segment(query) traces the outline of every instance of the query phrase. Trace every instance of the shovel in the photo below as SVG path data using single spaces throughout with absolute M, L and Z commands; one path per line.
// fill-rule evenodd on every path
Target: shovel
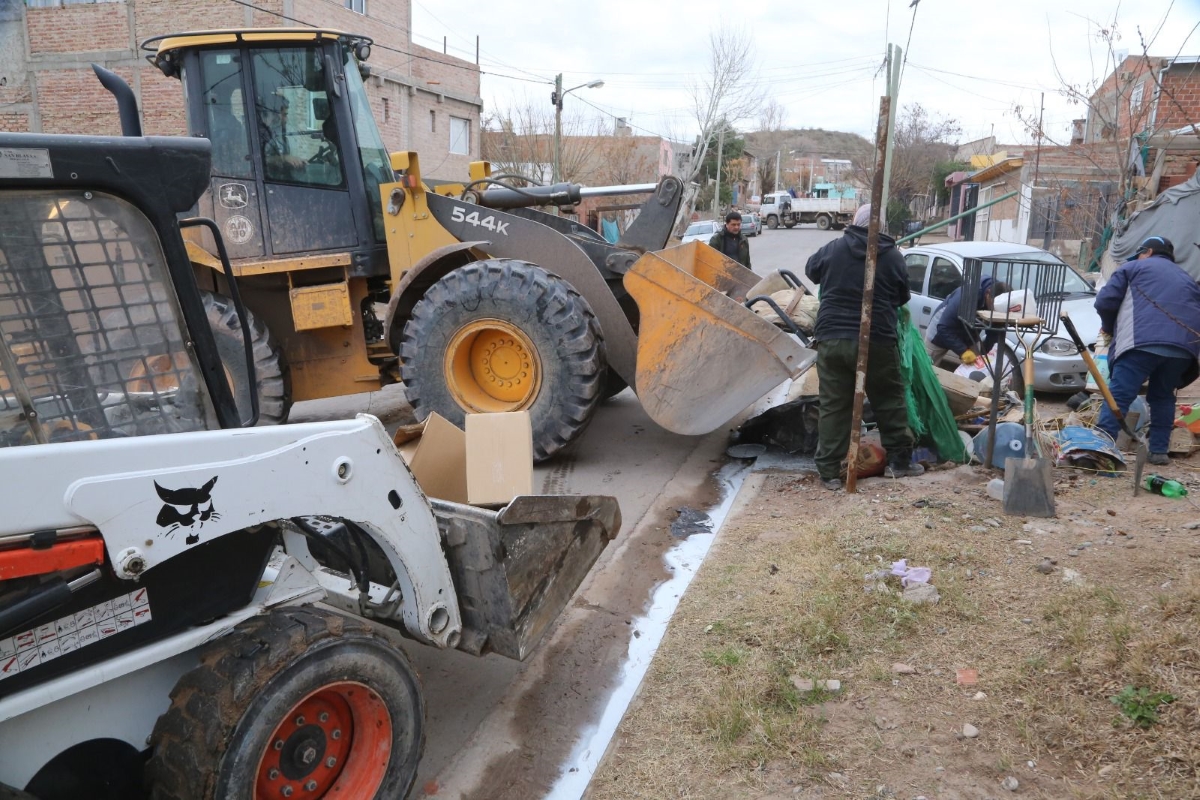
M 1037 335 L 1035 333 L 1033 341 L 1025 346 L 1024 372 L 1025 394 L 1024 400 L 1025 446 L 1025 456 L 1021 459 L 1006 459 L 1003 504 L 1004 513 L 1011 516 L 1056 517 L 1056 510 L 1053 490 L 1052 463 L 1050 459 L 1032 457 L 1035 451 L 1034 428 L 1034 368 L 1033 354 L 1036 348 Z
M 1084 360 L 1108 407 L 1117 419 L 1123 431 L 1133 440 L 1137 442 L 1133 493 L 1135 497 L 1139 494 L 1142 475 L 1148 458 L 1148 446 L 1144 438 L 1131 430 L 1124 415 L 1119 409 L 1115 400 L 1092 355 L 1084 345 L 1068 314 L 1064 311 L 1060 317 L 1071 338 Z

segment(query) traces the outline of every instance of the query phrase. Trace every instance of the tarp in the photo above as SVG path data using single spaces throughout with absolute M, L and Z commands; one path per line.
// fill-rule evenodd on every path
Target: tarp
M 1134 255 L 1142 242 L 1150 236 L 1164 236 L 1173 242 L 1176 262 L 1195 278 L 1200 281 L 1200 195 L 1200 171 L 1187 181 L 1163 192 L 1148 206 L 1132 215 L 1121 232 L 1112 241 L 1109 253 L 1118 266 Z

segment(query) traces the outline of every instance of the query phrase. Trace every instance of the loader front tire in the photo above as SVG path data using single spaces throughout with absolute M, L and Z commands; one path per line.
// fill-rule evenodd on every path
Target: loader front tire
M 417 678 L 403 653 L 379 637 L 361 620 L 308 607 L 293 607 L 252 618 L 209 646 L 199 665 L 180 679 L 171 693 L 172 705 L 156 724 L 151 737 L 152 754 L 146 770 L 152 800 L 224 800 L 228 798 L 405 798 L 412 788 L 424 743 L 424 710 Z
M 530 263 L 511 259 L 488 259 L 455 269 L 432 286 L 416 305 L 400 336 L 401 379 L 419 420 L 435 412 L 462 428 L 467 414 L 528 410 L 532 424 L 534 461 L 545 461 L 576 439 L 588 425 L 603 394 L 608 372 L 598 325 L 588 303 L 567 282 Z
M 260 410 L 259 425 L 281 424 L 286 422 L 292 404 L 288 368 L 281 349 L 263 322 L 246 309 L 252 340 Z M 231 380 L 238 411 L 242 419 L 248 419 L 251 410 L 248 373 L 240 320 L 235 306 L 229 298 L 209 292 L 200 292 L 208 321 L 215 337 L 219 355 Z

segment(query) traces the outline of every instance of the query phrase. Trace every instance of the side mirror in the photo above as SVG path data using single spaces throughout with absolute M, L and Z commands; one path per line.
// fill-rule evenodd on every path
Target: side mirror
M 327 98 L 319 97 L 312 97 L 312 115 L 314 119 L 321 121 L 328 119 L 330 115 L 330 106 Z

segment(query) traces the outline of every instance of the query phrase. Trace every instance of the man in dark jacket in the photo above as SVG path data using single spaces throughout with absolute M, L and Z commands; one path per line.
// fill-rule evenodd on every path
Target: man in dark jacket
M 823 246 L 807 262 L 806 275 L 820 286 L 820 303 L 815 329 L 819 391 L 818 444 L 815 461 L 824 486 L 834 491 L 842 486 L 841 476 L 850 443 L 852 408 L 855 387 L 868 232 L 866 225 L 850 225 L 842 237 Z M 897 310 L 910 299 L 905 262 L 891 237 L 880 233 L 872 311 L 871 341 L 865 387 L 888 456 L 887 477 L 919 476 L 925 469 L 911 462 L 913 439 L 908 423 L 904 381 L 900 371 Z
M 1175 391 L 1200 377 L 1200 287 L 1191 276 L 1175 263 L 1172 243 L 1163 236 L 1145 239 L 1133 260 L 1121 266 L 1099 292 L 1094 305 L 1100 317 L 1102 332 L 1113 337 L 1108 356 L 1111 392 L 1122 414 L 1126 413 L 1145 381 L 1149 381 L 1146 400 L 1150 411 L 1150 464 L 1167 465 L 1169 440 L 1175 417 Z M 1116 417 L 1106 407 L 1102 410 L 1098 426 L 1115 439 L 1120 428 Z
M 740 213 L 735 210 L 727 213 L 723 230 L 714 234 L 708 243 L 710 247 L 714 248 L 728 257 L 740 263 L 747 269 L 751 268 L 749 241 L 741 232 L 741 225 L 742 219 Z
M 942 303 L 931 318 L 926 346 L 933 363 L 936 367 L 949 351 L 959 356 L 963 364 L 973 364 L 979 360 L 981 354 L 987 352 L 1000 341 L 1001 335 L 999 331 L 989 332 L 981 344 L 974 331 L 959 318 L 963 287 L 959 286 Z M 1005 283 L 995 283 L 990 276 L 983 276 L 980 281 L 975 310 L 991 309 L 994 297 L 1011 291 Z

